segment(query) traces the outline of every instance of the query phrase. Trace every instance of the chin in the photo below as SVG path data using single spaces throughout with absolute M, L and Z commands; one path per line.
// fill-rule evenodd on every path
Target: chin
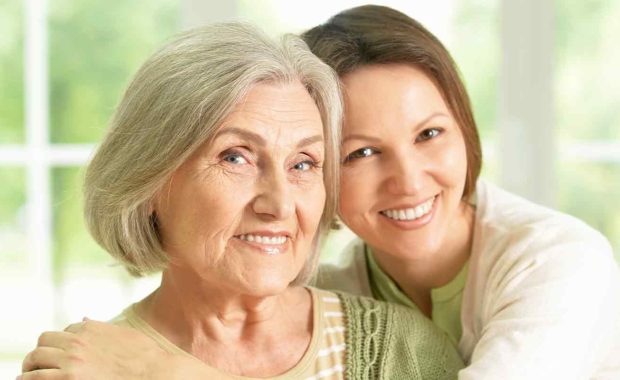
M 268 277 L 266 274 L 264 277 L 257 279 L 248 285 L 246 291 L 247 294 L 257 297 L 266 297 L 275 296 L 283 294 L 290 288 L 290 283 L 295 279 L 284 278 L 280 278 Z
M 393 249 L 393 256 L 403 259 L 417 260 L 424 259 L 431 257 L 438 251 L 439 245 L 437 241 L 424 241 L 417 240 L 413 241 L 403 242 L 403 244 L 400 244 Z

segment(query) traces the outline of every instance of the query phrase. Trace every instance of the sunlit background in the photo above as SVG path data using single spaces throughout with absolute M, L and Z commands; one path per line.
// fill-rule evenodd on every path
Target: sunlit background
M 271 34 L 302 31 L 327 19 L 330 14 L 365 2 L 336 0 L 325 1 L 239 0 L 226 2 L 193 0 L 0 0 L 0 297 L 4 305 L 0 314 L 0 379 L 13 378 L 19 371 L 21 359 L 33 347 L 40 331 L 62 327 L 85 316 L 106 321 L 153 289 L 159 278 L 132 279 L 90 238 L 83 224 L 81 186 L 84 166 L 102 136 L 111 113 L 131 75 L 154 49 L 178 31 L 213 21 L 242 19 L 257 23 Z M 421 21 L 445 42 L 459 65 L 472 98 L 483 141 L 485 157 L 484 176 L 524 196 L 577 216 L 604 233 L 620 258 L 620 54 L 617 38 L 620 34 L 620 0 L 411 0 L 376 2 L 399 9 Z M 352 235 L 345 231 L 329 240 L 329 252 L 335 253 Z

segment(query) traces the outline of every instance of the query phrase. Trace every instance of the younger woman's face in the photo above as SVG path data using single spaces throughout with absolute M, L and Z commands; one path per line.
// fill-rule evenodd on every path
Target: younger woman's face
M 466 148 L 462 133 L 434 82 L 422 71 L 413 66 L 402 64 L 386 64 L 361 67 L 343 77 L 345 96 L 345 118 L 343 138 L 343 157 L 339 214 L 346 225 L 372 247 L 379 254 L 383 253 L 406 259 L 428 259 L 440 251 L 457 228 L 462 228 L 457 219 L 463 216 L 462 198 L 467 172 Z

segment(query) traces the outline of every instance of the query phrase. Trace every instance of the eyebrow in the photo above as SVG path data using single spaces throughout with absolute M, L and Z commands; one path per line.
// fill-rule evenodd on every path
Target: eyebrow
M 251 141 L 257 144 L 265 145 L 266 141 L 262 136 L 256 133 L 243 129 L 235 127 L 230 127 L 220 131 L 214 136 L 214 140 L 221 136 L 230 134 L 234 135 L 238 135 Z M 297 148 L 304 147 L 324 140 L 322 135 L 316 135 L 307 137 L 300 140 L 297 144 Z
M 350 140 L 360 140 L 378 143 L 382 140 L 376 137 L 359 134 L 349 134 L 343 138 L 342 143 L 346 142 Z M 439 112 L 435 112 L 424 119 L 420 122 L 415 125 L 414 130 L 416 130 L 427 123 L 434 118 L 439 117 L 448 117 L 447 113 Z

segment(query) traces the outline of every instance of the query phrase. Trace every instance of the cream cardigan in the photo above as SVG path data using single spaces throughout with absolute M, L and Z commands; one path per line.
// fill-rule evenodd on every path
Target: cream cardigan
M 461 311 L 462 335 L 458 349 L 468 366 L 458 373 L 461 380 L 510 379 L 620 379 L 620 275 L 609 244 L 602 235 L 577 219 L 534 204 L 480 180 L 477 185 L 475 198 L 476 210 L 474 238 Z M 323 265 L 317 277 L 317 286 L 372 297 L 362 243 L 358 239 L 345 251 L 336 265 Z

